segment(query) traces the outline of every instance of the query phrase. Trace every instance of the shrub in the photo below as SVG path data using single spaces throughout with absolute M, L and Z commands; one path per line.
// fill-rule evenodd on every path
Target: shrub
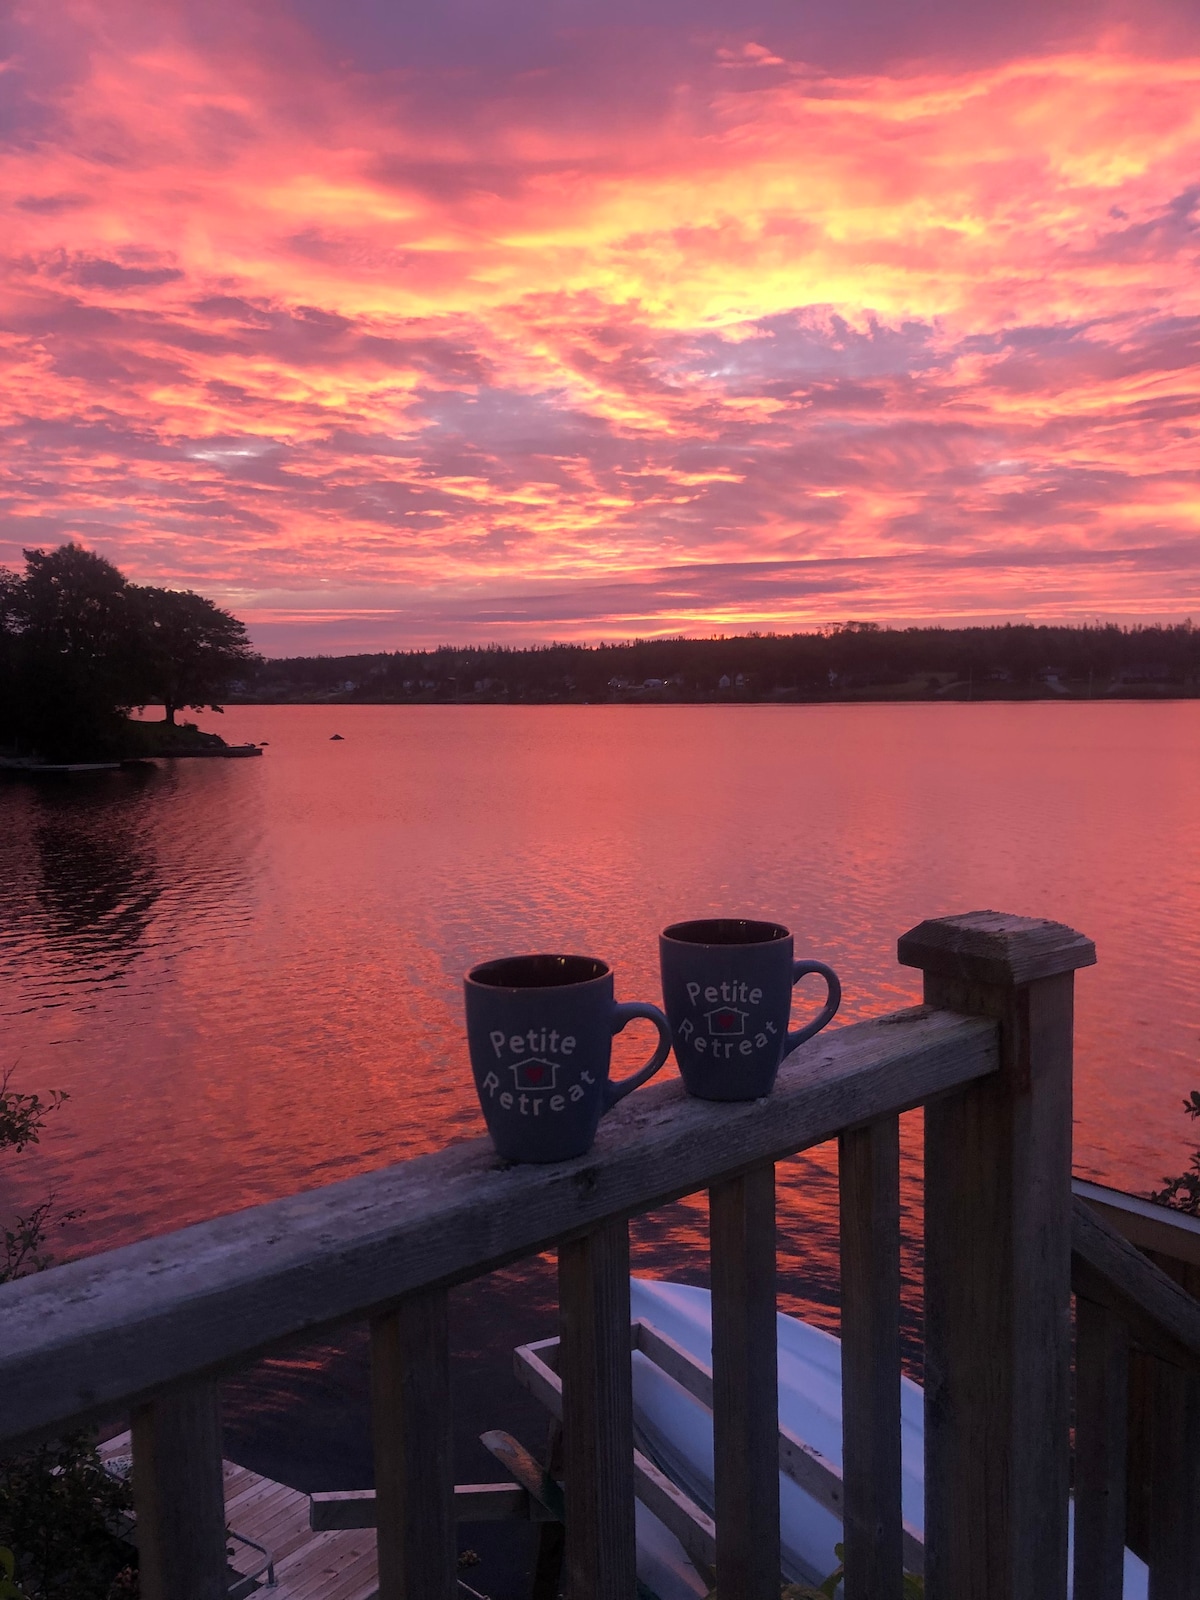
M 93 1430 L 77 1430 L 0 1462 L 0 1600 L 110 1600 L 137 1594 L 135 1552 L 122 1534 L 128 1527 L 132 1501 L 128 1484 L 107 1472 L 99 1456 Z M 52 1194 L 27 1213 L 0 1228 L 0 1283 L 52 1267 L 54 1259 L 47 1246 L 49 1232 L 80 1214 L 59 1208 Z M 19 1152 L 38 1142 L 47 1116 L 68 1098 L 55 1092 L 47 1099 L 10 1090 L 7 1076 L 0 1084 L 0 1150 Z

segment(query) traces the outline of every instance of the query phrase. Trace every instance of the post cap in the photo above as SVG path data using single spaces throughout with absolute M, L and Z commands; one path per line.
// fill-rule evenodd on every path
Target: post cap
M 1096 964 L 1095 944 L 1077 931 L 1057 922 L 990 911 L 980 911 L 955 916 L 926 920 L 898 939 L 898 962 L 938 975 L 1003 986 L 1015 986 Z

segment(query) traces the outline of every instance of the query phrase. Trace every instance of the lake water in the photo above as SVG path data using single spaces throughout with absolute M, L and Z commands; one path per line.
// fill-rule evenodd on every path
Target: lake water
M 919 975 L 895 964 L 895 937 L 926 916 L 990 907 L 1060 919 L 1096 939 L 1100 965 L 1078 977 L 1076 1171 L 1138 1191 L 1185 1165 L 1190 1131 L 1179 1102 L 1200 1079 L 1200 701 L 1172 703 L 678 707 L 243 707 L 199 719 L 232 741 L 269 741 L 262 760 L 178 763 L 71 784 L 0 787 L 0 1061 L 21 1088 L 70 1092 L 41 1146 L 0 1175 L 5 1211 L 51 1188 L 86 1215 L 63 1236 L 68 1251 L 94 1250 L 344 1176 L 483 1132 L 464 1051 L 460 974 L 477 959 L 535 949 L 576 950 L 613 961 L 619 998 L 658 998 L 656 932 L 670 920 L 718 913 L 770 917 L 793 927 L 798 954 L 828 959 L 843 976 L 843 1023 L 919 999 Z M 362 1474 L 361 1359 L 313 1350 L 267 1364 L 229 1394 L 231 1429 L 246 1457 L 286 1462 L 301 1487 L 346 1486 L 345 1473 Z M 836 1327 L 836 1189 L 828 1150 L 781 1168 L 781 1284 L 785 1306 Z M 510 1336 L 534 1337 L 546 1327 L 553 1279 L 543 1262 L 458 1294 L 459 1369 L 472 1407 L 500 1394 Z M 690 1201 L 637 1226 L 638 1262 L 649 1270 L 704 1281 L 703 1205 Z M 907 1119 L 908 1338 L 917 1324 L 917 1118 Z M 618 1066 L 645 1055 L 651 1029 L 635 1023 L 618 1042 Z

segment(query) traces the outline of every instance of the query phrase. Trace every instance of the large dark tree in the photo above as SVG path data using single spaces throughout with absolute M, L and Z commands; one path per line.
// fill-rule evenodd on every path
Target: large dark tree
M 162 699 L 170 725 L 180 707 L 199 709 L 222 698 L 227 684 L 256 660 L 241 622 L 199 594 L 131 585 L 111 562 L 73 543 L 51 552 L 26 550 L 23 577 L 0 570 L 0 741 L 51 759 L 80 760 L 127 754 L 136 747 L 127 718 L 130 706 Z
M 27 637 L 47 653 L 57 654 L 91 670 L 117 670 L 128 635 L 128 583 L 118 569 L 105 558 L 71 542 L 52 552 L 25 550 L 26 574 L 17 587 L 17 612 Z
M 139 676 L 147 699 L 162 700 L 168 724 L 174 725 L 177 709 L 221 709 L 216 700 L 223 697 L 230 681 L 257 660 L 242 623 L 210 600 L 193 592 L 131 586 Z
M 22 579 L 7 574 L 0 599 L 0 625 L 5 633 L 5 735 L 50 755 L 75 759 L 108 753 L 119 742 L 120 728 L 130 703 L 132 648 L 128 586 L 122 574 L 108 560 L 72 543 L 51 552 L 25 550 L 26 572 Z

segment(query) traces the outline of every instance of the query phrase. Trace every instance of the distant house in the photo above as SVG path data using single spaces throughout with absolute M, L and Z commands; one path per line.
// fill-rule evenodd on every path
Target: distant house
M 650 690 L 661 690 L 664 686 L 664 680 L 657 678 L 646 678 L 643 683 L 643 688 Z
M 731 680 L 727 674 L 723 674 L 718 681 L 718 688 L 724 690 L 731 688 Z
M 1170 679 L 1171 673 L 1169 665 L 1164 661 L 1138 661 L 1130 664 L 1119 673 L 1118 681 L 1125 684 L 1166 682 Z
M 748 680 L 744 673 L 738 673 L 735 678 L 734 683 L 736 687 L 741 688 L 746 687 Z
M 611 690 L 624 690 L 630 688 L 630 683 L 628 679 L 614 676 L 608 680 L 608 688 Z

